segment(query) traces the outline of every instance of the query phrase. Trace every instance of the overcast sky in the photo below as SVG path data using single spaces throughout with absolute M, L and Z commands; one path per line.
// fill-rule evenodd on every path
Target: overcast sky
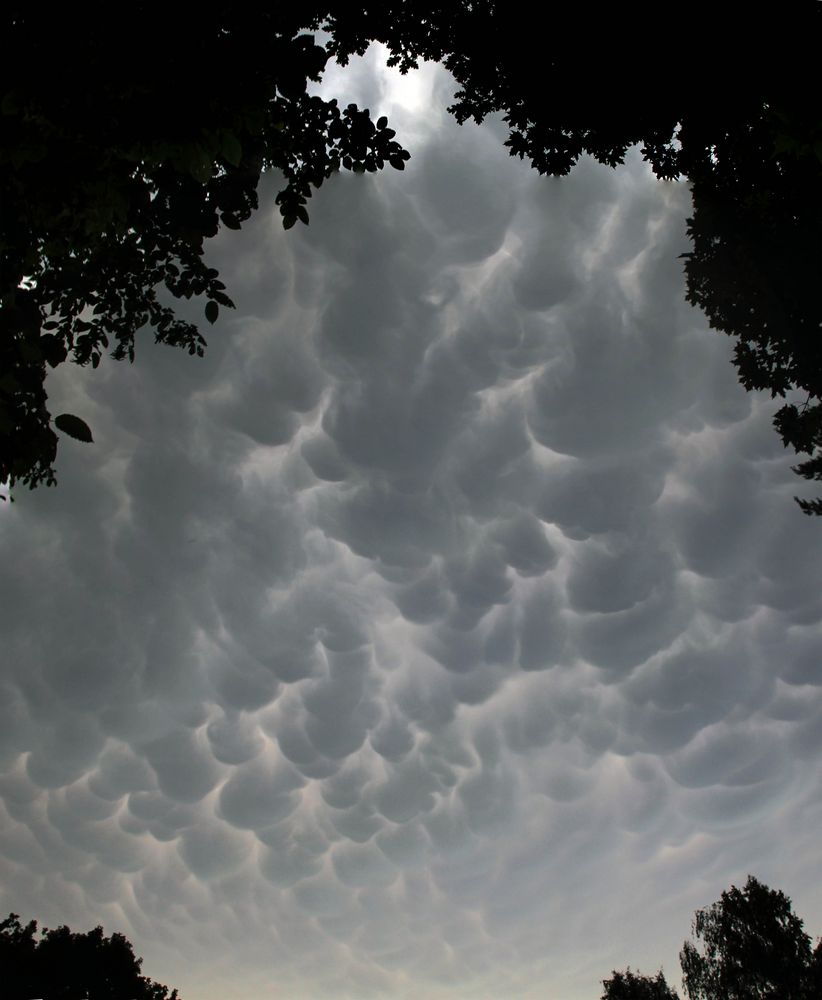
M 687 186 L 656 182 L 636 154 L 617 172 L 583 161 L 569 178 L 547 180 L 506 155 L 500 123 L 459 128 L 443 111 L 454 88 L 440 69 L 399 81 L 371 54 L 328 85 L 389 118 L 413 156 L 404 173 L 336 177 L 311 203 L 311 226 L 282 232 L 268 183 L 262 209 L 241 232 L 222 235 L 210 252 L 239 308 L 210 329 L 204 361 L 140 340 L 137 361 L 52 377 L 53 412 L 71 410 L 93 426 L 95 444 L 61 441 L 58 488 L 24 493 L 0 511 L 2 651 L 0 705 L 0 908 L 46 924 L 123 931 L 145 959 L 144 972 L 195 1000 L 354 998 L 596 1000 L 609 970 L 630 966 L 680 981 L 677 956 L 695 910 L 750 873 L 788 893 L 811 935 L 822 935 L 822 522 L 802 516 L 791 496 L 808 493 L 771 426 L 774 402 L 742 391 L 730 362 L 732 344 L 683 301 Z

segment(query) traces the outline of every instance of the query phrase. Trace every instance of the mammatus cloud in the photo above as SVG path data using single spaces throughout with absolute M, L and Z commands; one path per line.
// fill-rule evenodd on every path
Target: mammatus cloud
M 819 863 L 822 645 L 818 527 L 791 504 L 796 480 L 770 426 L 772 402 L 742 392 L 729 362 L 730 344 L 684 302 L 680 261 L 689 196 L 684 186 L 654 182 L 636 154 L 616 173 L 585 162 L 567 179 L 542 179 L 505 155 L 494 129 L 458 126 L 396 102 L 429 104 L 394 85 L 372 55 L 349 78 L 362 103 L 383 106 L 416 136 L 405 174 L 335 178 L 315 199 L 310 228 L 285 234 L 265 209 L 242 234 L 226 234 L 213 253 L 240 308 L 215 326 L 203 362 L 143 343 L 135 365 L 72 373 L 52 391 L 95 427 L 95 447 L 63 441 L 59 489 L 22 496 L 2 517 L 4 650 L 0 704 L 0 903 L 43 922 L 124 930 L 155 978 L 180 986 L 187 1000 L 223 997 L 593 997 L 612 967 L 665 965 L 671 979 L 691 912 L 750 871 L 789 892 L 815 934 L 822 928 L 822 901 L 806 875 Z M 428 68 L 417 87 L 447 90 L 448 78 Z

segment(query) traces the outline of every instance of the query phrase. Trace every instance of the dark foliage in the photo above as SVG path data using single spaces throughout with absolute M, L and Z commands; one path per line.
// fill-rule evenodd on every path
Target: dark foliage
M 233 305 L 217 273 L 203 262 L 203 243 L 223 226 L 237 230 L 257 206 L 257 185 L 263 169 L 278 168 L 286 183 L 276 200 L 286 228 L 308 220 L 306 203 L 312 191 L 340 167 L 360 172 L 377 170 L 387 163 L 401 169 L 407 157 L 383 118 L 375 124 L 367 111 L 307 94 L 307 83 L 320 77 L 328 55 L 303 28 L 316 26 L 321 9 L 308 4 L 249 12 L 239 4 L 216 4 L 192 14 L 189 9 L 138 1 L 109 18 L 96 7 L 58 7 L 44 19 L 36 9 L 11 7 L 2 16 L 0 205 L 0 483 L 53 484 L 58 429 L 84 441 L 92 438 L 89 429 L 71 414 L 52 422 L 44 385 L 46 368 L 66 361 L 97 366 L 105 349 L 118 359 L 134 358 L 136 330 L 150 326 L 157 340 L 202 356 L 206 341 L 196 326 L 180 319 L 156 295 L 160 287 L 177 297 L 204 296 L 206 319 L 213 324 L 221 308 Z
M 100 18 L 97 8 L 62 8 L 45 18 L 20 6 L 4 13 L 0 169 L 0 481 L 52 484 L 57 441 L 44 387 L 46 368 L 67 360 L 95 366 L 106 348 L 117 358 L 133 358 L 135 330 L 148 325 L 158 340 L 201 355 L 205 344 L 201 333 L 158 300 L 158 287 L 178 297 L 205 296 L 208 322 L 232 304 L 217 274 L 203 263 L 203 243 L 223 226 L 239 228 L 257 206 L 256 186 L 263 168 L 281 169 L 286 185 L 276 199 L 286 227 L 306 221 L 309 193 L 341 166 L 361 172 L 407 160 L 386 120 L 306 94 L 306 81 L 317 80 L 330 54 L 344 60 L 380 39 L 403 71 L 425 58 L 444 62 L 461 88 L 451 109 L 460 122 L 501 112 L 509 128 L 508 147 L 544 173 L 565 174 L 585 152 L 614 167 L 637 142 L 659 178 L 687 177 L 693 186 L 692 251 L 687 258 L 688 299 L 703 309 L 714 326 L 737 338 L 736 363 L 744 386 L 803 397 L 780 408 L 775 422 L 785 444 L 808 458 L 797 467 L 805 478 L 822 479 L 822 369 L 818 275 L 822 266 L 822 103 L 818 55 L 822 4 L 804 0 L 772 10 L 688 5 L 673 23 L 653 5 L 579 5 L 569 14 L 554 5 L 393 0 L 358 7 L 329 1 L 267 11 L 222 3 L 192 15 L 167 5 L 134 2 L 115 19 Z M 304 32 L 323 26 L 329 32 L 325 49 Z M 807 513 L 822 513 L 822 500 L 800 503 Z M 91 432 L 74 424 L 82 441 Z
M 600 1000 L 678 1000 L 678 995 L 676 991 L 669 987 L 661 970 L 654 978 L 631 972 L 630 968 L 623 972 L 613 971 L 612 978 L 603 981 L 604 991 Z
M 690 1000 L 819 1000 L 819 948 L 812 954 L 810 937 L 804 932 L 803 923 L 792 911 L 791 900 L 780 891 L 772 890 L 750 876 L 742 890 L 732 886 L 716 903 L 696 913 L 693 924 L 695 943 L 685 942 L 680 957 L 683 973 L 683 984 Z
M 30 1000 L 35 997 L 49 1000 L 177 1000 L 178 993 L 140 974 L 141 960 L 135 957 L 131 945 L 123 935 L 117 934 L 105 938 L 101 926 L 86 933 L 74 933 L 64 926 L 37 934 L 37 924 L 33 921 L 24 926 L 13 912 L 0 925 L 0 978 L 3 1000 Z
M 502 112 L 508 127 L 510 153 L 529 160 L 541 173 L 566 174 L 584 153 L 615 167 L 635 143 L 660 179 L 685 177 L 691 182 L 695 211 L 688 228 L 694 247 L 686 262 L 687 299 L 704 310 L 712 326 L 736 338 L 735 363 L 745 389 L 764 389 L 779 397 L 801 392 L 801 402 L 784 404 L 774 421 L 785 445 L 810 457 L 795 469 L 803 477 L 822 481 L 822 138 L 821 4 L 806 0 L 771 10 L 738 7 L 721 15 L 710 5 L 689 5 L 671 21 L 650 5 L 576 5 L 576 12 L 563 12 L 554 5 L 524 11 L 514 3 L 427 3 L 389 1 L 332 19 L 332 51 L 343 59 L 376 37 L 390 47 L 394 63 L 405 71 L 422 58 L 442 61 L 461 86 L 451 110 L 460 122 Z M 822 514 L 822 500 L 798 501 L 805 513 Z
M 782 891 L 773 890 L 749 875 L 743 890 L 733 886 L 715 903 L 697 912 L 692 923 L 692 941 L 686 941 L 680 953 L 684 989 L 688 1000 L 819 1000 L 822 995 L 822 938 L 813 951 L 802 920 L 793 913 L 790 899 Z M 601 1000 L 678 1000 L 677 992 L 668 986 L 661 971 L 654 978 L 634 973 L 629 968 L 624 972 L 613 972 L 611 978 L 603 981 L 604 991 Z
M 686 165 L 692 185 L 694 212 L 687 229 L 694 249 L 686 255 L 687 299 L 703 309 L 712 327 L 735 337 L 734 362 L 744 388 L 768 390 L 774 398 L 801 394 L 798 401 L 786 402 L 777 412 L 773 422 L 786 447 L 811 457 L 794 468 L 804 479 L 822 480 L 822 254 L 822 133 L 818 111 L 795 103 L 790 116 L 767 106 L 742 129 L 715 136 L 710 154 Z M 822 499 L 797 501 L 805 513 L 822 515 Z

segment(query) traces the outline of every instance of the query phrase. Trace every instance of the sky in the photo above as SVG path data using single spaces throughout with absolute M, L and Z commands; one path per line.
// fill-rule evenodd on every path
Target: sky
M 0 804 L 0 909 L 46 925 L 125 932 L 152 978 L 180 989 L 183 1000 L 322 1000 L 326 998 L 596 1000 L 611 969 L 658 970 L 679 986 L 678 954 L 694 912 L 751 874 L 789 894 L 812 936 L 822 935 L 822 523 L 799 512 L 792 495 L 812 496 L 771 426 L 774 401 L 742 390 L 730 361 L 732 344 L 683 299 L 688 186 L 655 181 L 635 151 L 617 171 L 583 160 L 568 178 L 543 178 L 506 153 L 501 122 L 459 127 L 445 113 L 454 83 L 436 66 L 400 79 L 377 49 L 328 75 L 325 90 L 387 115 L 412 157 L 405 171 L 334 177 L 310 203 L 311 225 L 283 232 L 273 202 L 277 179 L 264 183 L 260 210 L 241 232 L 225 232 L 208 250 L 238 308 L 222 312 L 202 361 L 138 337 L 137 360 L 88 371 L 66 365 L 50 378 L 52 412 L 75 412 L 92 426 L 95 444 L 61 440 L 57 488 L 20 493 L 0 510 Z

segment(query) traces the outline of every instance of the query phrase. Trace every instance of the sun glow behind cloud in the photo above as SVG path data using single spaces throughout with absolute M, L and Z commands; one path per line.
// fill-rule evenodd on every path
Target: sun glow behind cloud
M 431 66 L 405 79 L 384 71 L 374 50 L 326 85 L 390 120 L 414 155 L 405 172 L 333 179 L 313 201 L 310 227 L 283 234 L 272 209 L 273 179 L 250 226 L 219 239 L 212 253 L 239 308 L 215 327 L 203 362 L 142 343 L 136 365 L 61 373 L 50 393 L 95 426 L 95 448 L 62 442 L 59 489 L 22 497 L 3 527 L 4 598 L 5 663 L 0 714 L 2 904 L 28 917 L 123 930 L 146 958 L 145 971 L 196 1000 L 252 997 L 593 997 L 612 967 L 665 968 L 671 982 L 691 912 L 750 871 L 789 892 L 814 932 L 822 928 L 822 902 L 807 874 L 819 865 L 821 688 L 819 526 L 795 512 L 790 464 L 769 424 L 770 406 L 736 385 L 728 343 L 684 303 L 681 269 L 687 189 L 654 182 L 637 155 L 617 173 L 584 161 L 568 179 L 539 178 L 502 149 L 499 123 L 459 128 L 446 118 L 449 79 Z

